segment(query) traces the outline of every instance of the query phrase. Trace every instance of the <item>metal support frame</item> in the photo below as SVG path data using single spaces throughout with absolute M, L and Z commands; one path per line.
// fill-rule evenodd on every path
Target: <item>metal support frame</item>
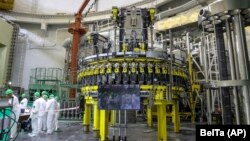
M 200 90 L 200 85 L 197 81 L 196 75 L 198 70 L 194 70 L 193 61 L 197 67 L 198 69 L 199 67 L 199 71 L 201 71 L 201 67 L 199 66 L 197 62 L 192 55 L 191 50 L 192 43 L 190 43 L 189 37 L 189 33 L 187 33 L 186 36 L 186 43 L 188 59 L 188 63 L 189 79 L 191 86 L 191 90 L 189 92 L 189 97 L 188 101 L 191 112 L 191 122 L 194 123 L 195 123 L 196 114 L 195 111 L 197 100 Z M 203 71 L 202 74 L 204 75 Z
M 224 39 L 223 30 L 223 25 L 221 24 L 215 24 L 215 31 L 217 50 L 218 62 L 218 66 L 220 78 L 220 80 L 226 80 L 230 79 L 228 77 L 227 63 L 226 56 Z M 220 88 L 220 92 L 222 99 L 222 106 L 223 110 L 222 111 L 222 115 L 223 123 L 226 124 L 232 124 L 231 107 L 230 95 L 229 88 L 227 87 L 222 87 L 224 88 Z
M 224 122 L 223 124 L 232 124 L 232 116 L 230 108 L 234 108 L 235 120 L 235 124 L 250 124 L 250 115 L 249 92 L 249 61 L 247 45 L 246 43 L 245 26 L 250 23 L 249 18 L 250 10 L 249 12 L 250 1 L 244 0 L 240 3 L 236 0 L 227 0 L 223 1 L 217 1 L 208 5 L 208 9 L 202 9 L 199 16 L 199 27 L 202 27 L 204 39 L 206 38 L 204 34 L 208 34 L 216 37 L 217 45 L 208 44 L 215 41 L 212 39 L 202 40 L 206 48 L 210 47 L 215 48 L 217 52 L 214 56 L 218 56 L 216 63 L 219 69 L 219 73 L 216 69 L 217 67 L 211 67 L 220 75 L 209 75 L 213 73 L 210 70 L 209 64 L 210 57 L 208 51 L 204 51 L 205 61 L 204 59 L 205 65 L 204 69 L 206 76 L 206 83 L 211 86 L 207 86 L 207 105 L 208 121 L 210 125 L 212 123 L 211 118 L 211 112 L 216 104 L 222 105 L 223 109 L 222 111 Z M 226 64 L 230 64 L 230 72 L 231 78 L 227 78 L 226 69 Z M 225 45 L 228 50 L 228 58 L 222 57 L 225 51 L 221 50 Z M 233 98 L 233 102 L 228 98 L 224 99 L 232 92 Z M 222 41 L 226 36 L 226 44 Z M 228 91 L 231 87 L 232 91 Z M 231 102 L 234 103 L 230 107 Z M 226 63 L 227 60 L 230 63 Z M 242 115 L 242 118 L 239 116 Z
M 203 70 L 202 69 L 204 75 L 204 80 L 203 79 L 203 78 L 199 78 L 200 80 L 206 82 L 204 83 L 214 82 L 219 80 L 219 76 L 217 58 L 217 47 L 215 42 L 215 38 L 214 34 L 211 34 L 205 35 L 204 32 L 202 34 L 201 41 L 202 42 L 197 45 L 204 47 L 197 47 L 202 50 L 199 51 L 199 57 L 196 59 L 202 60 L 199 65 L 202 66 Z M 208 124 L 212 124 L 212 112 L 214 112 L 216 108 L 217 106 L 217 108 L 221 106 L 221 104 L 219 101 L 220 95 L 218 90 L 212 90 L 208 88 L 205 89 L 206 115 Z M 201 102 L 203 102 L 203 95 L 201 95 L 200 100 L 201 98 Z M 202 112 L 203 114 L 203 110 L 202 108 Z M 193 92 L 197 93 L 194 91 L 193 91 Z M 203 107 L 203 105 L 200 106 Z
M 244 24 L 242 17 L 242 16 L 239 10 L 236 10 L 235 13 L 233 22 L 234 24 L 234 32 L 237 36 L 236 37 L 236 44 L 238 60 L 240 79 L 243 80 L 248 80 L 249 78 L 249 64 L 248 60 L 249 60 L 246 42 L 246 37 L 245 33 Z M 242 116 L 245 118 L 243 122 L 247 124 L 250 124 L 250 114 L 249 95 L 249 91 L 248 86 L 242 86 L 241 89 L 242 89 L 243 103 L 244 103 L 243 107 L 243 111 L 245 116 Z
M 100 110 L 100 141 L 107 141 L 108 129 L 108 115 L 109 111 L 105 110 Z
M 180 116 L 178 102 L 178 94 L 182 93 L 185 89 L 181 87 L 172 86 L 172 90 L 175 95 L 172 95 L 173 99 L 166 100 L 165 98 L 166 94 L 164 94 L 169 92 L 167 91 L 166 90 L 166 86 L 162 85 L 141 85 L 140 88 L 143 92 L 148 91 L 152 93 L 154 98 L 153 97 L 154 100 L 152 104 L 156 106 L 157 110 L 158 128 L 158 141 L 167 141 L 167 119 L 169 116 L 167 113 L 166 105 L 170 105 L 173 107 L 172 111 L 173 111 L 171 116 L 173 120 L 175 133 L 180 131 Z M 89 131 L 91 108 L 93 105 L 93 130 L 95 133 L 95 135 L 100 135 L 99 137 L 101 141 L 105 141 L 107 140 L 108 130 L 108 124 L 111 123 L 110 125 L 114 127 L 113 134 L 113 138 L 115 138 L 115 134 L 116 122 L 116 112 L 118 111 L 112 110 L 113 111 L 103 110 L 98 110 L 98 102 L 96 98 L 91 95 L 87 95 L 87 93 L 91 92 L 93 93 L 97 91 L 98 90 L 98 86 L 87 86 L 82 88 L 82 93 L 86 94 L 85 98 L 86 101 L 85 106 L 84 120 L 83 122 L 85 131 Z M 144 97 L 144 104 L 146 104 L 148 113 L 147 112 L 148 121 L 147 123 L 149 127 L 153 126 L 152 122 L 152 118 L 153 114 L 150 99 L 150 97 Z M 119 127 L 121 127 L 121 116 L 118 117 L 119 123 Z M 119 130 L 120 139 L 121 137 L 121 130 Z M 109 123 L 109 116 L 112 116 L 110 117 L 111 119 Z M 124 129 L 125 134 L 127 129 Z M 125 136 L 124 139 L 126 138 L 126 134 Z M 126 122 L 125 125 L 123 126 L 126 126 Z M 97 137 L 99 136 L 94 136 Z
M 98 108 L 98 102 L 99 101 L 95 100 L 93 105 L 94 109 L 93 107 L 94 113 L 94 117 L 93 115 L 94 119 L 93 126 L 94 136 L 97 138 L 99 138 L 100 134 L 100 110 Z
M 174 131 L 175 133 L 179 133 L 180 131 L 180 118 L 179 109 L 179 105 L 178 100 L 174 100 L 173 102 L 174 104 L 172 106 L 172 121 L 174 125 Z
M 152 127 L 152 109 L 150 105 L 148 103 L 147 108 L 147 125 L 148 127 Z
M 91 109 L 91 105 L 87 104 L 85 104 L 85 108 L 83 120 L 84 132 L 89 132 L 90 130 L 90 119 Z
M 111 110 L 111 117 L 109 118 L 111 118 L 110 122 L 110 126 L 113 126 L 113 128 L 116 124 L 116 112 L 117 114 L 116 110 Z
M 166 112 L 166 106 L 163 102 L 162 104 L 157 105 L 157 113 L 158 129 L 158 141 L 167 141 L 167 127 Z
M 232 32 L 231 29 L 230 23 L 229 23 L 228 19 L 230 16 L 227 18 L 226 19 L 226 30 L 227 38 L 227 42 L 229 57 L 231 77 L 232 80 L 235 80 L 236 78 L 235 61 L 235 56 L 234 58 L 235 54 L 234 56 L 235 53 L 233 48 L 233 44 L 231 32 Z M 235 108 L 235 112 L 236 124 L 240 124 L 239 110 L 238 95 L 237 87 L 233 87 L 233 96 Z
M 190 102 L 191 116 L 191 122 L 194 123 L 195 123 L 195 119 L 196 115 L 195 110 L 195 104 L 196 104 L 194 100 L 194 93 L 190 92 L 189 95 L 190 93 L 189 98 L 190 96 L 189 104 Z

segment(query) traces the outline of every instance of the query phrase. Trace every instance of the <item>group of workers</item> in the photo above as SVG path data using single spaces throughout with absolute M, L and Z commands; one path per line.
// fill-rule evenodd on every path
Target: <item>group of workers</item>
M 30 110 L 30 115 L 29 119 L 31 119 L 32 132 L 28 134 L 28 135 L 32 137 L 36 136 L 40 133 L 48 134 L 52 134 L 53 132 L 58 130 L 58 122 L 60 106 L 59 99 L 58 97 L 48 93 L 47 91 L 44 91 L 40 94 L 39 92 L 35 92 L 34 95 L 34 101 Z M 19 101 L 16 95 L 14 95 L 12 90 L 10 89 L 9 89 L 5 91 L 5 94 L 10 95 L 12 95 L 12 99 L 8 102 L 14 107 L 12 109 L 13 113 L 11 117 L 17 121 L 19 120 L 20 113 L 24 113 L 25 109 L 29 109 L 28 106 L 28 101 L 27 96 L 26 94 L 22 94 L 22 99 L 19 105 Z M 17 122 L 15 122 L 15 123 L 11 130 L 10 138 L 12 138 L 16 135 L 17 131 Z

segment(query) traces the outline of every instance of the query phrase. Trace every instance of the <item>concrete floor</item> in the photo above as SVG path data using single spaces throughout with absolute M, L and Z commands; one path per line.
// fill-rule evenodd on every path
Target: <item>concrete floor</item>
M 17 137 L 16 141 L 98 141 L 98 139 L 94 138 L 92 130 L 88 133 L 83 133 L 83 127 L 81 123 L 77 123 L 61 122 L 60 125 L 60 131 L 56 132 L 51 135 L 46 135 L 42 134 L 37 136 L 38 137 L 30 137 L 29 138 L 28 133 L 22 132 L 20 132 L 18 137 Z M 130 124 L 128 125 L 127 134 L 127 141 L 157 141 L 157 128 L 156 123 L 152 128 L 148 128 L 145 123 L 141 123 L 134 124 Z M 194 124 L 186 123 L 182 123 L 181 132 L 177 134 L 173 132 L 173 128 L 170 124 L 168 127 L 168 141 L 194 141 L 195 139 L 195 126 Z M 110 141 L 112 141 L 113 132 L 113 128 L 109 128 L 109 137 Z M 118 128 L 116 131 L 117 135 L 118 133 Z

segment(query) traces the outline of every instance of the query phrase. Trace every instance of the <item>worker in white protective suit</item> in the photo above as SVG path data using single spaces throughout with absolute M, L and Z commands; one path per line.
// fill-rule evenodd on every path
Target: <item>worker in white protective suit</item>
M 12 123 L 15 122 L 12 128 L 11 129 L 10 138 L 14 138 L 16 136 L 17 132 L 17 123 L 19 119 L 20 113 L 20 107 L 18 98 L 15 96 L 13 90 L 9 89 L 8 88 L 5 92 L 6 95 L 11 95 L 12 97 L 13 98 L 9 100 L 9 104 L 13 106 L 12 109 L 13 114 L 12 112 L 11 117 L 11 118 L 16 120 L 14 121 L 12 121 Z
M 57 102 L 57 109 L 58 109 L 55 114 L 55 131 L 58 131 L 58 121 L 60 114 L 60 110 L 59 112 L 60 108 L 60 104 L 59 99 L 56 95 L 55 99 Z
M 40 106 L 39 107 L 39 112 L 38 115 L 39 113 L 38 118 L 38 133 L 44 133 L 43 130 L 43 123 L 45 118 L 46 120 L 46 102 L 43 96 L 38 99 L 39 101 Z M 47 93 L 44 91 L 43 90 L 42 95 L 44 95 Z
M 21 113 L 24 113 L 25 109 L 27 109 L 28 100 L 26 94 L 24 93 L 20 96 L 22 96 L 22 101 L 21 99 L 20 105 Z
M 47 113 L 47 134 L 52 134 L 52 133 L 55 129 L 55 112 L 57 109 L 57 103 L 55 99 L 53 94 L 51 94 L 49 98 L 50 98 L 47 103 L 46 109 Z
M 31 113 L 30 117 L 31 119 L 32 133 L 27 134 L 32 137 L 37 136 L 38 134 L 38 121 L 40 106 L 40 99 L 39 101 L 40 94 L 39 92 L 35 92 L 34 95 L 35 101 L 34 101 L 32 106 Z
M 44 115 L 42 119 L 43 120 L 42 123 L 42 131 L 44 131 L 44 133 L 47 129 L 47 112 L 45 108 L 45 112 Z M 48 96 L 47 94 L 49 93 L 47 93 L 43 95 L 43 97 L 46 102 L 46 106 L 47 108 Z

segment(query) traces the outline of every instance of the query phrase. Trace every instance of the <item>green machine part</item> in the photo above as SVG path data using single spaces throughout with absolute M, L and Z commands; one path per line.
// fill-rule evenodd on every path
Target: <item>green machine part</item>
M 14 121 L 10 119 L 11 115 L 11 111 L 10 113 L 11 108 L 9 107 L 7 108 L 0 109 L 0 119 L 2 123 L 1 122 L 2 127 L 0 127 L 1 128 L 0 133 L 0 141 L 6 141 L 10 140 L 9 137 L 10 132 L 12 125 L 13 127 Z M 6 124 L 10 124 L 8 125 L 6 127 Z M 5 122 L 6 121 L 8 122 Z

